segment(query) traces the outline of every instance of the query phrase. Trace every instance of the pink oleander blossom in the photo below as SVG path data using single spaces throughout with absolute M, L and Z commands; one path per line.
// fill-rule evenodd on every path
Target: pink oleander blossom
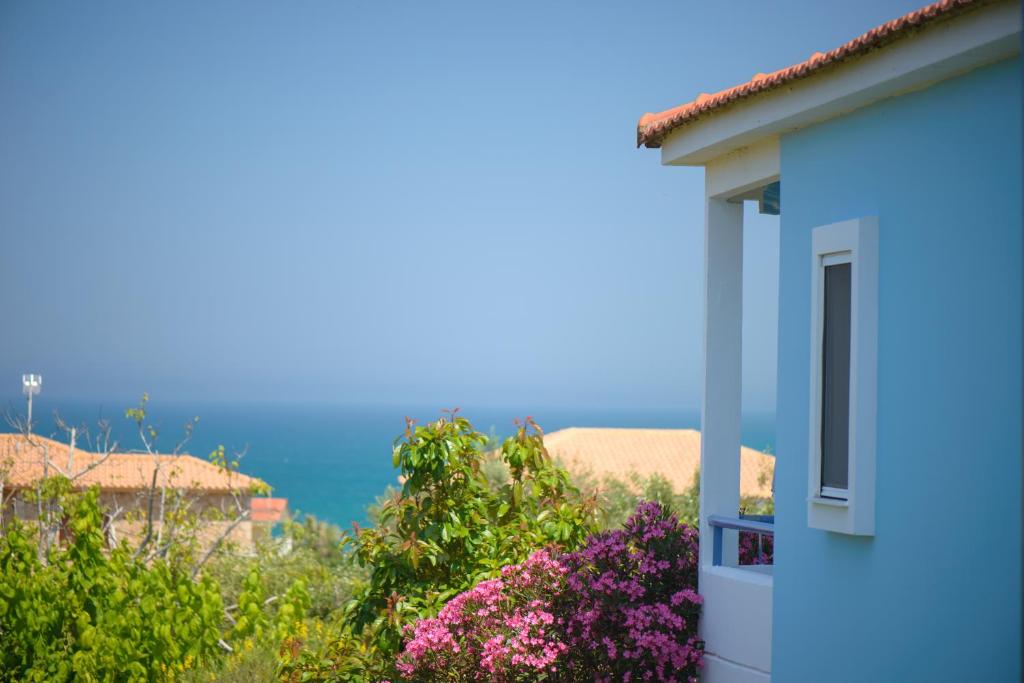
M 451 599 L 434 618 L 421 620 L 415 624 L 396 665 L 402 675 L 413 680 L 448 680 L 512 682 L 537 680 L 540 674 L 554 674 L 567 647 L 560 639 L 560 629 L 549 605 L 551 596 L 559 594 L 564 586 L 565 567 L 545 551 L 537 551 L 522 564 L 503 567 L 499 578 L 484 581 Z
M 703 664 L 703 643 L 696 634 L 703 599 L 696 591 L 697 567 L 697 534 L 656 503 L 642 503 L 621 530 L 592 535 L 580 551 L 558 556 L 541 550 L 521 564 L 504 567 L 500 577 L 483 582 L 451 599 L 434 618 L 421 620 L 408 630 L 406 646 L 395 664 L 402 676 L 411 681 L 494 681 L 498 683 L 543 680 L 551 682 L 614 681 L 663 681 L 667 683 L 694 683 Z
M 752 565 L 773 565 L 773 554 L 774 538 L 770 535 L 762 535 L 752 532 L 742 531 L 739 535 L 739 565 L 743 566 Z
M 696 593 L 698 534 L 656 503 L 641 503 L 622 529 L 592 536 L 582 550 L 562 557 L 569 570 L 558 613 L 564 616 L 565 640 L 572 654 L 565 664 L 573 680 L 694 682 L 703 663 L 703 642 L 697 636 L 697 625 L 703 599 Z

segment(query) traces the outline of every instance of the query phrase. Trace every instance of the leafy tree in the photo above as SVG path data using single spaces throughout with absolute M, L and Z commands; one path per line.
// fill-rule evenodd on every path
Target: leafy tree
M 584 471 L 575 477 L 574 484 L 597 500 L 598 525 L 603 530 L 620 528 L 633 513 L 639 503 L 643 501 L 656 502 L 677 516 L 679 520 L 690 526 L 696 526 L 699 513 L 699 472 L 695 473 L 691 486 L 678 492 L 664 475 L 654 474 L 646 478 L 635 473 L 623 478 L 607 475 L 599 479 Z
M 500 457 L 508 471 L 507 480 L 489 480 L 484 470 L 488 437 L 474 430 L 470 422 L 453 411 L 435 422 L 418 426 L 408 419 L 405 433 L 394 444 L 393 465 L 401 471 L 402 486 L 379 506 L 376 526 L 357 530 L 347 541 L 358 561 L 368 569 L 370 577 L 348 605 L 340 631 L 324 652 L 303 656 L 292 671 L 296 679 L 372 680 L 394 674 L 393 663 L 405 636 L 405 627 L 424 617 L 434 616 L 450 598 L 486 578 L 497 576 L 503 566 L 523 562 L 532 551 L 552 545 L 576 549 L 594 528 L 594 504 L 571 485 L 568 474 L 552 462 L 544 447 L 542 430 L 528 417 L 501 446 Z
M 103 680 L 149 681 L 173 678 L 174 672 L 205 664 L 219 656 L 223 608 L 217 586 L 208 579 L 193 581 L 186 568 L 158 559 L 147 565 L 135 558 L 125 544 L 106 552 L 97 488 L 82 494 L 63 494 L 61 503 L 68 516 L 66 532 L 72 540 L 65 546 L 52 546 L 44 564 L 37 556 L 37 541 L 28 527 L 13 519 L 0 541 L 0 679 L 36 681 Z

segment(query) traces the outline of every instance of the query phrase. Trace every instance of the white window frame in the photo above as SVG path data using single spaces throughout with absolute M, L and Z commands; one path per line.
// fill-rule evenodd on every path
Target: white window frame
M 812 230 L 810 384 L 808 493 L 808 525 L 813 528 L 848 534 L 874 535 L 875 450 L 877 387 L 878 255 L 878 221 L 873 216 L 817 227 Z M 851 312 L 848 486 L 846 490 L 821 486 L 821 427 L 824 313 L 824 276 L 826 266 L 851 263 Z
M 826 267 L 851 263 L 851 271 L 853 264 L 852 249 L 827 254 L 819 253 L 817 261 L 820 265 L 816 276 L 815 305 L 814 311 L 818 318 L 815 324 L 815 339 L 818 368 L 816 405 L 817 439 L 815 443 L 818 448 L 818 452 L 814 462 L 817 466 L 818 488 L 814 493 L 831 501 L 849 501 L 849 488 L 842 488 L 821 486 L 821 467 L 823 455 L 820 449 L 822 423 L 821 425 L 822 393 L 823 385 L 821 372 L 824 364 L 824 284 Z M 853 292 L 851 283 L 851 376 L 853 367 Z

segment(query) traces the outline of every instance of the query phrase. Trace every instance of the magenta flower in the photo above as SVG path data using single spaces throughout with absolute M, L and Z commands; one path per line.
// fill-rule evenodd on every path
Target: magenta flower
M 537 680 L 539 673 L 555 674 L 558 660 L 568 648 L 560 639 L 555 617 L 549 609 L 550 597 L 560 593 L 564 585 L 565 568 L 545 551 L 537 551 L 524 563 L 502 568 L 501 577 L 485 581 L 451 599 L 435 618 L 418 621 L 397 662 L 397 668 L 402 675 L 414 680 L 515 681 Z
M 696 593 L 697 563 L 697 534 L 655 503 L 642 503 L 623 529 L 591 536 L 581 551 L 557 557 L 540 550 L 523 563 L 502 568 L 500 577 L 486 581 L 451 599 L 435 618 L 422 620 L 409 630 L 407 643 L 395 666 L 409 680 L 490 681 L 637 681 L 694 682 L 702 665 L 703 645 L 696 632 L 703 598 Z
M 702 600 L 696 591 L 698 541 L 696 531 L 684 525 L 656 503 L 641 503 L 622 529 L 592 536 L 581 551 L 567 555 L 563 560 L 569 569 L 561 612 L 565 614 L 565 639 L 572 655 L 566 663 L 579 680 L 652 680 L 672 682 L 695 681 L 703 659 L 703 642 L 696 635 Z

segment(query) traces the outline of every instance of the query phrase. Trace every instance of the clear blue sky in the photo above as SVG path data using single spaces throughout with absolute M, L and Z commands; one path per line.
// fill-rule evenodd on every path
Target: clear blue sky
M 702 227 L 702 171 L 660 167 L 658 152 L 635 149 L 635 122 L 642 113 L 665 108 L 826 50 L 923 2 L 463 2 L 247 2 L 91 3 L 5 2 L 0 9 L 0 292 L 5 321 L 0 350 L 1 395 L 16 395 L 22 371 L 43 372 L 50 397 L 103 397 L 151 392 L 160 397 L 385 403 L 697 407 L 700 389 Z M 777 222 L 759 219 L 749 237 L 745 378 L 748 409 L 770 409 L 774 402 Z

